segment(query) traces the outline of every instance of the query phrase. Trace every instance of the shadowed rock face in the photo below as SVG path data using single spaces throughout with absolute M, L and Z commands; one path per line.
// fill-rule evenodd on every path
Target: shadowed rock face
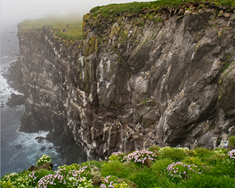
M 35 121 L 38 127 L 48 126 L 43 128 L 51 130 L 53 137 L 70 135 L 71 130 L 74 139 L 83 146 L 89 159 L 105 158 L 115 151 L 122 151 L 126 152 L 146 148 L 154 144 L 175 146 L 179 145 L 191 147 L 199 146 L 214 147 L 219 137 L 226 138 L 220 135 L 228 134 L 228 129 L 235 124 L 235 27 L 234 23 L 235 14 L 215 14 L 220 8 L 215 8 L 203 6 L 200 8 L 189 5 L 193 11 L 186 11 L 182 13 L 182 9 L 174 14 L 161 14 L 163 22 L 155 23 L 149 20 L 143 20 L 144 25 L 133 24 L 139 22 L 138 17 L 120 17 L 114 20 L 93 19 L 92 14 L 84 16 L 83 26 L 84 36 L 83 41 L 68 43 L 54 36 L 50 28 L 45 27 L 41 30 L 19 31 L 19 35 L 25 88 L 28 92 L 28 97 L 26 101 L 26 110 L 24 118 L 33 117 L 34 120 L 22 125 L 27 128 Z

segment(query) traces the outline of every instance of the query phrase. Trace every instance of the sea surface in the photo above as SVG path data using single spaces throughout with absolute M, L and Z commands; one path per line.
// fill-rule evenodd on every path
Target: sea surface
M 28 168 L 32 165 L 36 165 L 36 160 L 44 154 L 52 156 L 53 163 L 55 168 L 65 163 L 59 156 L 58 147 L 56 147 L 50 142 L 45 139 L 49 132 L 41 131 L 34 133 L 29 133 L 19 132 L 20 119 L 24 113 L 25 109 L 25 105 L 20 105 L 12 107 L 8 107 L 6 103 L 12 92 L 13 93 L 18 94 L 20 93 L 9 86 L 6 79 L 1 75 L 9 68 L 13 62 L 17 61 L 19 54 L 19 42 L 17 36 L 17 23 L 14 24 L 1 26 L 1 57 L 0 76 L 0 80 L 1 114 L 1 172 L 0 177 L 7 173 L 18 172 Z

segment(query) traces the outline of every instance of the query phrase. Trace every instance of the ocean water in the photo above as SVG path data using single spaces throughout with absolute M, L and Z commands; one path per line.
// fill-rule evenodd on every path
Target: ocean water
M 1 105 L 4 105 L 4 107 L 0 109 L 1 111 L 1 172 L 1 176 L 7 173 L 22 171 L 22 170 L 27 169 L 32 165 L 36 165 L 36 160 L 44 154 L 52 156 L 53 163 L 55 168 L 63 164 L 66 162 L 62 159 L 57 151 L 58 147 L 56 147 L 50 142 L 45 139 L 49 132 L 41 131 L 34 133 L 26 133 L 18 131 L 20 124 L 20 119 L 23 114 L 25 109 L 24 105 L 20 105 L 9 108 L 6 104 L 12 92 L 16 94 L 20 93 L 16 91 L 9 86 L 6 80 L 2 75 L 9 68 L 10 64 L 18 59 L 19 55 L 19 42 L 17 36 L 17 24 L 10 25 L 6 25 L 1 27 L 1 56 L 0 79 L 0 89 Z

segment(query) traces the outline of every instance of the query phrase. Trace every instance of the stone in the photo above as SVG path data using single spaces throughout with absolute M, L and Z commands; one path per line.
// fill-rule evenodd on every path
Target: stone
M 102 182 L 102 177 L 100 173 L 100 169 L 97 167 L 93 165 L 90 166 L 92 178 L 93 184 L 95 186 L 100 186 Z
M 185 15 L 189 15 L 193 12 L 190 10 L 185 10 L 184 16 Z
M 224 15 L 224 14 L 223 10 L 221 10 L 218 15 L 218 17 L 223 17 Z
M 44 143 L 46 139 L 47 138 L 41 137 L 37 137 L 35 138 L 38 142 L 39 143 Z
M 178 13 L 178 15 L 183 15 L 184 13 L 184 9 L 181 8 Z
M 22 145 L 21 144 L 14 146 L 18 149 L 21 149 L 22 147 Z
M 153 124 L 158 120 L 159 120 L 160 116 L 160 113 L 154 109 L 155 110 L 152 110 L 142 116 L 142 119 L 141 123 L 144 127 L 145 128 L 146 128 Z
M 112 27 L 111 26 L 111 30 L 110 37 L 112 38 L 114 36 L 118 37 L 120 29 L 120 27 L 118 23 L 114 23 Z
M 230 13 L 226 13 L 225 12 L 224 17 L 229 18 L 231 17 L 231 14 Z
M 31 166 L 27 169 L 30 171 L 34 171 L 42 169 L 50 170 L 48 171 L 52 170 L 53 166 L 53 164 L 51 163 L 44 163 L 46 164 L 42 164 L 42 165 L 37 167 L 32 165 L 33 166 Z
M 12 92 L 11 97 L 7 103 L 5 104 L 8 105 L 10 107 L 17 106 L 15 105 L 20 105 L 24 104 L 25 98 L 25 96 L 23 95 L 18 95 L 13 93 Z
M 42 147 L 40 150 L 43 152 L 46 148 L 47 147 Z
M 218 100 L 220 104 L 220 108 L 222 108 L 227 116 L 234 116 L 235 114 L 235 105 L 234 107 L 235 101 L 235 61 L 232 61 L 232 62 L 224 71 L 221 75 L 219 79 L 219 93 Z
M 231 136 L 235 136 L 235 126 L 233 126 L 229 128 L 229 131 L 228 138 Z

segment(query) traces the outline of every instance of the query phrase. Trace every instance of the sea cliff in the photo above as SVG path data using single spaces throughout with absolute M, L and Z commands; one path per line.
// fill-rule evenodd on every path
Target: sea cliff
M 27 94 L 25 114 L 22 118 L 21 130 L 30 132 L 39 129 L 45 129 L 50 130 L 50 138 L 56 142 L 65 142 L 73 139 L 83 147 L 88 159 L 106 159 L 112 152 L 119 151 L 128 152 L 147 148 L 153 145 L 166 146 L 185 146 L 191 148 L 198 146 L 213 148 L 220 145 L 230 135 L 235 134 L 235 12 L 235 8 L 213 4 L 201 3 L 186 3 L 176 6 L 155 6 L 154 4 L 150 7 L 141 7 L 140 11 L 115 11 L 115 4 L 103 7 L 96 7 L 83 17 L 83 39 L 72 41 L 67 41 L 57 36 L 55 31 L 49 26 L 45 26 L 41 29 L 22 30 L 20 23 L 18 35 L 20 43 L 20 47 L 23 81 Z

